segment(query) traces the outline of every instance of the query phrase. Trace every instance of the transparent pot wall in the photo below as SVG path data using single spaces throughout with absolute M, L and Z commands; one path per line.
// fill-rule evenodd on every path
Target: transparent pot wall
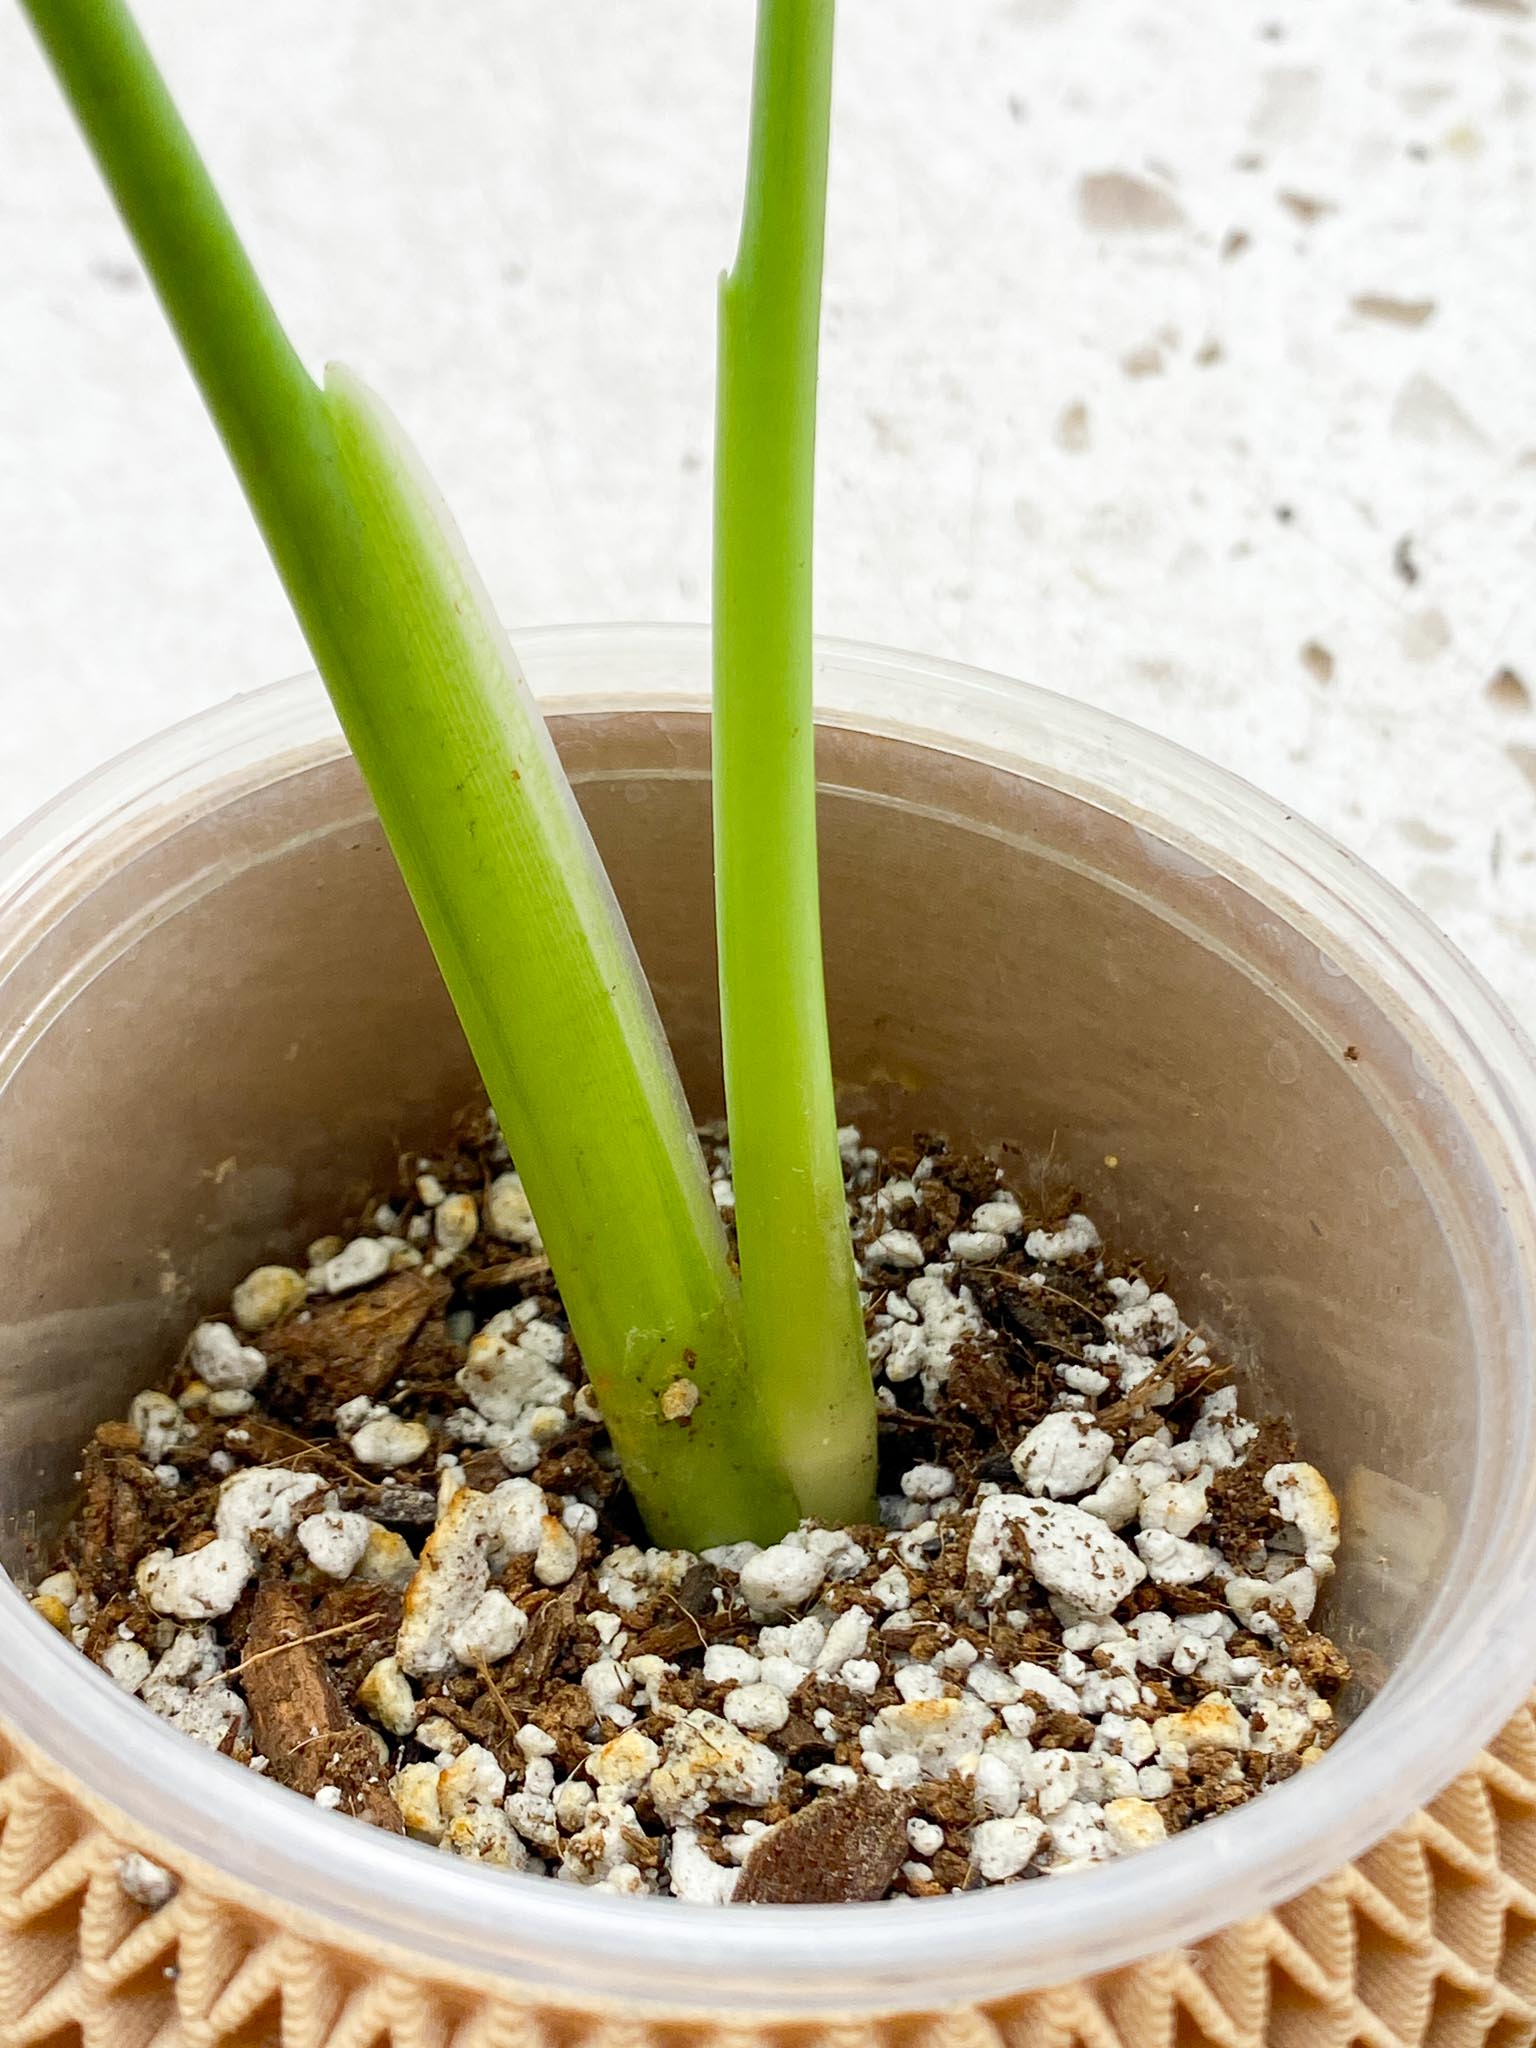
M 1075 1186 L 1111 1238 L 1165 1269 L 1183 1307 L 1262 1369 L 1258 1405 L 1284 1409 L 1343 1493 L 1349 1536 L 1331 1614 L 1375 1691 L 1427 1623 L 1436 1632 L 1492 1571 L 1492 1530 L 1530 1562 L 1528 1213 L 1508 1210 L 1519 1145 L 1499 1072 L 1467 1074 L 1434 939 L 1374 883 L 1361 910 L 1345 859 L 1311 838 L 1292 850 L 1278 814 L 1223 777 L 1057 701 L 948 672 L 829 652 L 824 661 L 821 822 L 828 977 L 844 1110 L 880 1139 L 940 1130 L 961 1144 L 1010 1147 L 1022 1191 Z M 12 1567 L 66 1502 L 82 1436 L 167 1365 L 196 1310 L 221 1307 L 242 1272 L 336 1225 L 406 1146 L 431 1146 L 476 1087 L 470 1062 L 355 772 L 328 735 L 313 686 L 292 686 L 179 738 L 180 756 L 150 793 L 133 761 L 60 817 L 13 898 L 0 955 L 0 1127 L 8 1195 L 0 1210 L 0 1485 Z M 700 1115 L 719 1112 L 705 721 L 685 700 L 703 672 L 696 636 L 576 636 L 529 641 L 530 673 L 550 686 L 562 748 L 630 919 Z M 1461 1759 L 1422 1730 L 1400 1773 L 1404 1803 Z M 1508 1668 L 1464 1718 L 1469 1748 L 1520 1688 Z M 1303 1871 L 1307 1846 L 1291 1840 L 1282 1886 Z M 1014 1976 L 1041 1976 L 1014 1936 Z

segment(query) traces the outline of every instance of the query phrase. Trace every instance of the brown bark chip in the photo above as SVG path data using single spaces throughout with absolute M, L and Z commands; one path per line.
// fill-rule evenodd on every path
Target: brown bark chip
M 496 1449 L 481 1449 L 469 1453 L 460 1461 L 464 1484 L 478 1492 L 490 1493 L 508 1477 L 507 1469 Z M 435 1519 L 435 1503 L 434 1513 L 428 1520 Z
M 259 1340 L 273 1370 L 263 1397 L 268 1408 L 281 1416 L 329 1419 L 338 1407 L 358 1396 L 376 1397 L 398 1371 L 407 1350 L 429 1316 L 449 1299 L 452 1285 L 442 1274 L 425 1268 L 392 1275 L 355 1296 L 318 1305 L 302 1317 L 287 1318 Z
M 343 1507 L 364 1512 L 376 1521 L 395 1528 L 428 1529 L 434 1526 L 437 1516 L 437 1497 L 431 1489 L 394 1482 L 385 1482 L 376 1486 L 359 1486 L 346 1490 L 340 1503 Z M 496 1475 L 496 1484 L 507 1475 L 503 1466 Z M 466 1470 L 466 1483 L 475 1484 L 469 1479 Z
M 80 1515 L 82 1576 L 88 1585 L 114 1576 L 129 1578 L 140 1559 L 155 1543 L 165 1511 L 165 1494 L 139 1454 L 139 1432 L 124 1424 L 101 1424 L 86 1451 L 82 1469 L 83 1500 Z
M 634 1639 L 630 1649 L 633 1655 L 656 1655 L 668 1660 L 673 1660 L 705 1645 L 709 1639 L 699 1622 L 686 1616 L 679 1620 L 663 1623 L 646 1631 Z
M 539 1254 L 493 1263 L 467 1275 L 464 1283 L 467 1294 L 474 1295 L 492 1291 L 540 1286 L 551 1280 L 552 1268 L 547 1256 Z
M 546 1453 L 536 1470 L 536 1481 L 548 1490 L 592 1499 L 600 1505 L 607 1503 L 623 1484 L 616 1468 L 602 1466 L 594 1457 L 589 1444 L 600 1434 L 595 1428 L 574 1430 Z
M 1058 1710 L 1044 1712 L 1035 1724 L 1031 1739 L 1037 1749 L 1055 1749 L 1085 1751 L 1090 1748 L 1096 1731 L 1093 1724 L 1083 1716 Z
M 879 1900 L 886 1895 L 909 1851 L 906 1827 L 913 1808 L 910 1794 L 889 1792 L 867 1782 L 851 1792 L 818 1798 L 760 1839 L 748 1858 L 735 1896 L 741 1902 L 769 1904 L 832 1903 Z
M 339 1785 L 344 1795 L 342 1809 L 392 1832 L 403 1833 L 403 1823 L 387 1788 L 373 1737 L 348 1711 L 327 1669 L 320 1645 L 310 1640 L 310 1620 L 289 1588 L 272 1582 L 257 1591 L 239 1679 L 249 1705 L 254 1747 L 267 1758 L 271 1775 L 281 1783 L 312 1798 L 323 1784 Z
M 102 1465 L 88 1466 L 79 1521 L 80 1533 L 81 1577 L 90 1585 L 98 1575 L 114 1569 L 120 1575 L 131 1571 L 144 1551 L 138 1520 L 136 1495 Z
M 533 1614 L 525 1637 L 504 1668 L 499 1680 L 508 1696 L 530 1701 L 538 1696 L 549 1681 L 574 1630 L 586 1591 L 585 1576 L 573 1580 L 563 1591 L 544 1601 Z
M 1044 1412 L 1045 1406 L 1005 1363 L 995 1348 L 967 1339 L 955 1347 L 949 1380 L 938 1409 L 942 1415 L 954 1414 L 999 1443 L 1014 1442 Z

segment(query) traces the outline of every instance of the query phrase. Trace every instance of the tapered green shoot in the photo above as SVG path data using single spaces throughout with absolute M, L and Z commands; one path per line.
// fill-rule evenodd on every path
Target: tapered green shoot
M 736 263 L 720 287 L 714 545 L 714 798 L 717 914 L 728 1118 L 748 1350 L 760 1401 L 804 1511 L 834 1523 L 871 1517 L 874 1503 L 875 1413 L 838 1153 L 819 920 L 812 687 L 812 547 L 816 383 L 830 108 L 834 0 L 759 0 L 746 202 Z
M 236 470 L 371 791 L 533 1202 L 577 1340 L 637 1501 L 655 1540 L 697 1547 L 744 1537 L 770 1542 L 796 1519 L 795 1494 L 757 1410 L 745 1365 L 741 1300 L 681 1090 L 627 932 L 537 710 L 449 519 L 382 408 L 344 371 L 317 387 L 291 348 L 150 55 L 121 0 L 23 0 L 141 255 Z

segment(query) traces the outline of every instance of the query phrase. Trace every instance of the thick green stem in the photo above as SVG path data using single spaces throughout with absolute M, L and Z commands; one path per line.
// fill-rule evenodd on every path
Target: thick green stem
M 343 371 L 316 387 L 289 344 L 130 16 L 119 0 L 23 0 L 117 201 L 235 467 L 372 792 L 532 1200 L 588 1371 L 653 1537 L 696 1547 L 743 1537 L 771 1541 L 795 1518 L 792 1488 L 770 1454 L 745 1368 L 740 1298 L 696 1143 L 655 1010 L 606 879 L 530 694 L 445 512 L 384 411 Z M 700 1394 L 687 1422 L 665 1420 L 660 1397 L 681 1378 Z
M 389 683 L 346 696 L 346 727 L 519 1167 L 622 1466 L 654 1540 L 698 1549 L 744 1536 L 767 1542 L 795 1520 L 794 1498 L 765 1446 L 746 1371 L 739 1292 L 675 1067 L 621 915 L 545 728 L 490 604 L 432 485 L 375 397 L 333 365 L 324 396 L 338 436 L 343 476 L 374 553 L 372 595 L 406 657 L 385 670 Z M 681 1379 L 700 1396 L 685 1421 L 667 1421 L 661 1398 Z
M 738 256 L 720 291 L 714 582 L 714 765 L 717 902 L 727 1101 L 749 1358 L 761 1402 L 804 1511 L 837 1523 L 873 1513 L 875 1412 L 843 1192 L 826 1016 L 819 916 L 812 691 L 812 551 L 816 381 L 830 106 L 833 0 L 759 0 L 747 193 Z

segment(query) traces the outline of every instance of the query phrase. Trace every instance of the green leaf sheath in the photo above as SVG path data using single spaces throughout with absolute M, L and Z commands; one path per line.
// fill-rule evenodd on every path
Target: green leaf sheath
M 742 1537 L 771 1541 L 795 1520 L 794 1498 L 768 1458 L 745 1367 L 740 1298 L 693 1128 L 655 1009 L 607 880 L 536 708 L 444 507 L 382 406 L 347 373 L 332 367 L 325 385 L 348 489 L 377 558 L 375 589 L 400 650 L 387 687 L 363 692 L 349 707 L 349 733 L 516 1157 L 615 1446 L 654 1540 L 696 1549 Z M 665 1421 L 660 1396 L 684 1376 L 701 1395 L 686 1422 Z
M 773 1458 L 745 1369 L 741 1301 L 681 1090 L 627 932 L 536 707 L 445 510 L 383 408 L 347 373 L 332 369 L 322 392 L 290 347 L 132 19 L 118 0 L 22 0 L 100 164 L 230 455 L 371 790 L 531 1198 L 587 1368 L 653 1538 L 696 1548 L 745 1536 L 769 1542 L 795 1519 L 794 1495 Z M 687 1422 L 665 1421 L 659 1397 L 683 1376 L 701 1395 Z
M 720 290 L 714 554 L 714 780 L 717 908 L 727 1099 L 748 1350 L 760 1399 L 804 1512 L 835 1523 L 868 1518 L 874 1509 L 875 1413 L 838 1153 L 820 938 L 812 694 L 812 550 L 816 388 L 833 34 L 833 0 L 759 0 L 746 202 L 737 259 Z

